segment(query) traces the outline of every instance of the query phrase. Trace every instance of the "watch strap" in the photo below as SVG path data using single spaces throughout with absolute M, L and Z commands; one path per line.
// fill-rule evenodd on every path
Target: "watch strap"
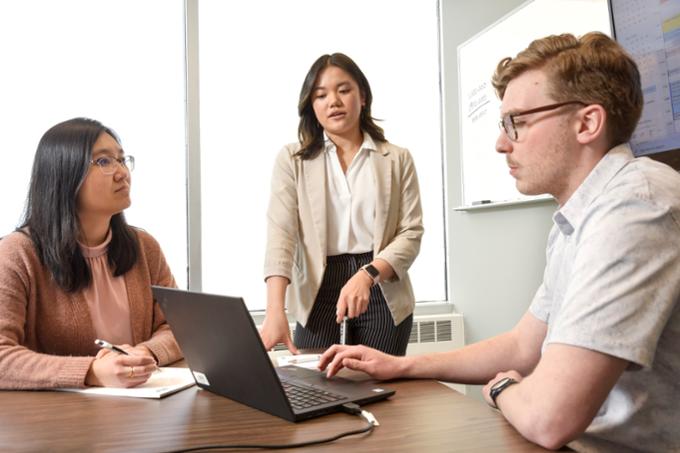
M 501 392 L 510 386 L 519 382 L 514 379 L 509 377 L 505 377 L 496 382 L 491 388 L 489 394 L 491 399 L 493 403 L 493 407 L 498 409 L 496 401 Z

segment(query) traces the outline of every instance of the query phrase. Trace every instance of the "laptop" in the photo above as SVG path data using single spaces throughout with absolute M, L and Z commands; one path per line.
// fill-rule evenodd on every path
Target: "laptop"
M 153 286 L 154 297 L 163 311 L 198 386 L 202 388 L 262 411 L 294 422 L 338 411 L 343 404 L 353 402 L 361 405 L 385 399 L 396 392 L 373 382 L 359 382 L 337 377 L 326 379 L 325 374 L 318 371 L 295 366 L 274 367 L 265 349 L 253 320 L 242 298 L 224 296 Z

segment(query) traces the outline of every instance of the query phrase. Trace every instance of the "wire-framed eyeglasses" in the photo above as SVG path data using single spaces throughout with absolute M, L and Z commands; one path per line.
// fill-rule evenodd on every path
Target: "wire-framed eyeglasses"
M 103 174 L 108 175 L 115 173 L 118 165 L 119 165 L 131 172 L 134 170 L 135 159 L 134 156 L 128 155 L 119 158 L 115 158 L 111 156 L 104 155 L 90 161 L 90 164 L 99 167 L 99 168 Z
M 579 101 L 567 101 L 565 102 L 555 103 L 527 110 L 507 114 L 503 116 L 499 123 L 499 128 L 503 129 L 510 140 L 515 142 L 518 138 L 518 135 L 516 127 L 515 118 L 521 116 L 529 114 L 553 110 L 564 106 L 574 104 L 587 105 L 586 103 Z

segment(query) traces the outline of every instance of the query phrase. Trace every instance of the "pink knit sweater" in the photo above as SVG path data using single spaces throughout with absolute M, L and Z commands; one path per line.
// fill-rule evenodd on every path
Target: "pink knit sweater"
M 83 387 L 88 370 L 98 349 L 94 344 L 95 334 L 87 304 L 81 292 L 66 293 L 54 282 L 49 272 L 40 262 L 30 237 L 16 231 L 0 240 L 0 389 L 40 389 L 66 387 Z M 150 285 L 177 286 L 159 246 L 152 236 L 141 230 L 137 230 L 140 246 L 140 254 L 136 264 L 124 275 L 129 300 L 133 344 L 142 344 L 151 350 L 161 365 L 173 362 L 181 358 L 181 352 L 158 305 L 153 300 Z

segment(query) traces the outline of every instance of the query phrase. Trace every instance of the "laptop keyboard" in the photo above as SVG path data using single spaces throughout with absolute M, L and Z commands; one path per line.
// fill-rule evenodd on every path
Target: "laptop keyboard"
M 322 390 L 309 387 L 301 386 L 283 381 L 282 385 L 291 405 L 295 409 L 305 409 L 345 399 L 345 397 Z

